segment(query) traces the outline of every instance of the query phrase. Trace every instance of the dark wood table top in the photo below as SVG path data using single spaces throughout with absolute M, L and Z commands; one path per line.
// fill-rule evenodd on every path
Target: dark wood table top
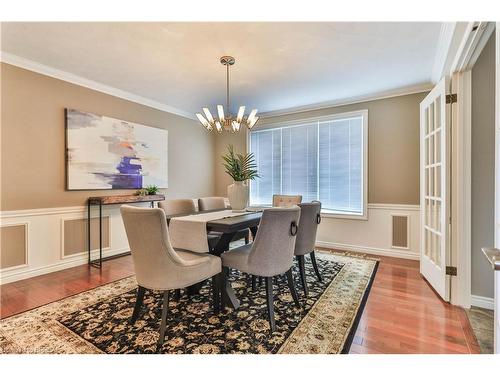
M 207 230 L 212 231 L 226 233 L 234 233 L 240 230 L 257 226 L 259 223 L 263 212 L 247 212 L 242 215 L 213 220 L 207 222 Z M 213 212 L 223 211 L 225 210 L 220 209 L 218 210 L 213 210 L 199 211 L 193 214 L 194 215 Z M 177 215 L 167 215 L 167 222 L 169 222 L 171 218 L 189 216 L 185 214 L 179 214 Z

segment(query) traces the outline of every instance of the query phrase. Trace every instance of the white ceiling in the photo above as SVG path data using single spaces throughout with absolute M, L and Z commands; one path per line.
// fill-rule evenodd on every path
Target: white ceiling
M 234 110 L 238 104 L 258 108 L 260 113 L 319 103 L 339 101 L 424 84 L 430 82 L 441 28 L 441 23 L 234 23 L 2 23 L 1 46 L 3 52 L 125 91 L 174 108 L 186 113 L 198 112 L 202 106 L 214 106 L 219 103 L 225 103 L 225 69 L 219 62 L 219 56 L 230 54 L 236 58 L 236 64 L 231 70 L 231 94 Z

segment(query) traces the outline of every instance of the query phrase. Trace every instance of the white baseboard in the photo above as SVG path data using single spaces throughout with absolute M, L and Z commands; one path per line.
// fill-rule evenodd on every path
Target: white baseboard
M 315 246 L 346 251 L 358 252 L 390 257 L 394 257 L 413 260 L 419 260 L 420 258 L 419 254 L 412 253 L 407 251 L 395 249 L 388 249 L 360 246 L 350 245 L 346 244 L 336 243 L 321 241 L 317 241 Z
M 491 310 L 494 310 L 494 299 L 490 297 L 486 297 L 474 295 L 471 295 L 471 305 L 474 306 Z
M 57 263 L 35 268 L 26 267 L 13 269 L 5 275 L 5 271 L 0 272 L 0 285 L 9 283 L 41 275 L 58 271 L 77 266 L 87 264 L 88 260 L 88 253 L 83 253 L 80 255 L 58 261 Z M 115 249 L 103 251 L 103 257 L 107 257 L 129 252 L 130 248 L 122 248 L 120 249 Z M 93 259 L 95 259 L 95 251 L 93 251 Z

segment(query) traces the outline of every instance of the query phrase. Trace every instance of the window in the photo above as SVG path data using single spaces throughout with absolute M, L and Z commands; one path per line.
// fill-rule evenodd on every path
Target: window
M 250 151 L 254 153 L 260 177 L 250 183 L 250 204 L 254 206 L 271 205 L 273 194 L 301 194 L 305 203 L 314 200 L 321 201 L 324 212 L 340 215 L 366 217 L 367 175 L 367 131 L 368 111 L 355 112 L 313 119 L 309 119 L 291 123 L 275 124 L 250 132 L 249 139 Z

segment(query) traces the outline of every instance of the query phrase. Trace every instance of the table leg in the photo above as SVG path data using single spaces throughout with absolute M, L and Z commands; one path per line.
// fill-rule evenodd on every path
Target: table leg
M 218 241 L 213 250 L 212 249 L 212 254 L 218 256 L 219 256 L 224 252 L 228 250 L 229 250 L 229 245 L 231 241 L 234 236 L 234 233 L 224 233 Z M 203 284 L 203 282 L 202 282 L 195 284 L 187 288 L 187 293 L 188 295 L 192 295 L 199 294 L 199 292 Z
M 223 294 L 221 300 L 225 302 L 225 305 L 234 309 L 235 309 L 239 308 L 240 304 L 239 300 L 238 299 L 235 294 L 234 290 L 231 285 L 229 281 L 229 277 L 230 273 L 228 268 L 224 267 L 222 272 L 225 272 L 225 276 L 223 278 L 224 280 L 221 293 Z
M 256 225 L 255 227 L 251 227 L 249 228 L 251 232 L 252 236 L 252 240 L 255 241 L 255 239 L 257 232 L 258 228 Z
M 229 246 L 231 241 L 235 234 L 236 233 L 223 233 L 223 234 L 218 241 L 212 251 L 212 254 L 217 256 L 221 256 L 222 253 L 229 250 Z
M 229 281 L 226 281 L 222 287 L 222 293 L 224 294 L 224 298 L 221 299 L 226 302 L 227 306 L 237 309 L 240 305 L 240 303 L 236 296 L 234 291 Z M 215 246 L 212 252 L 214 255 L 221 256 L 224 252 L 229 250 L 230 243 L 235 234 L 236 233 L 224 233 L 219 240 Z M 227 277 L 229 277 L 229 273 L 227 273 Z

